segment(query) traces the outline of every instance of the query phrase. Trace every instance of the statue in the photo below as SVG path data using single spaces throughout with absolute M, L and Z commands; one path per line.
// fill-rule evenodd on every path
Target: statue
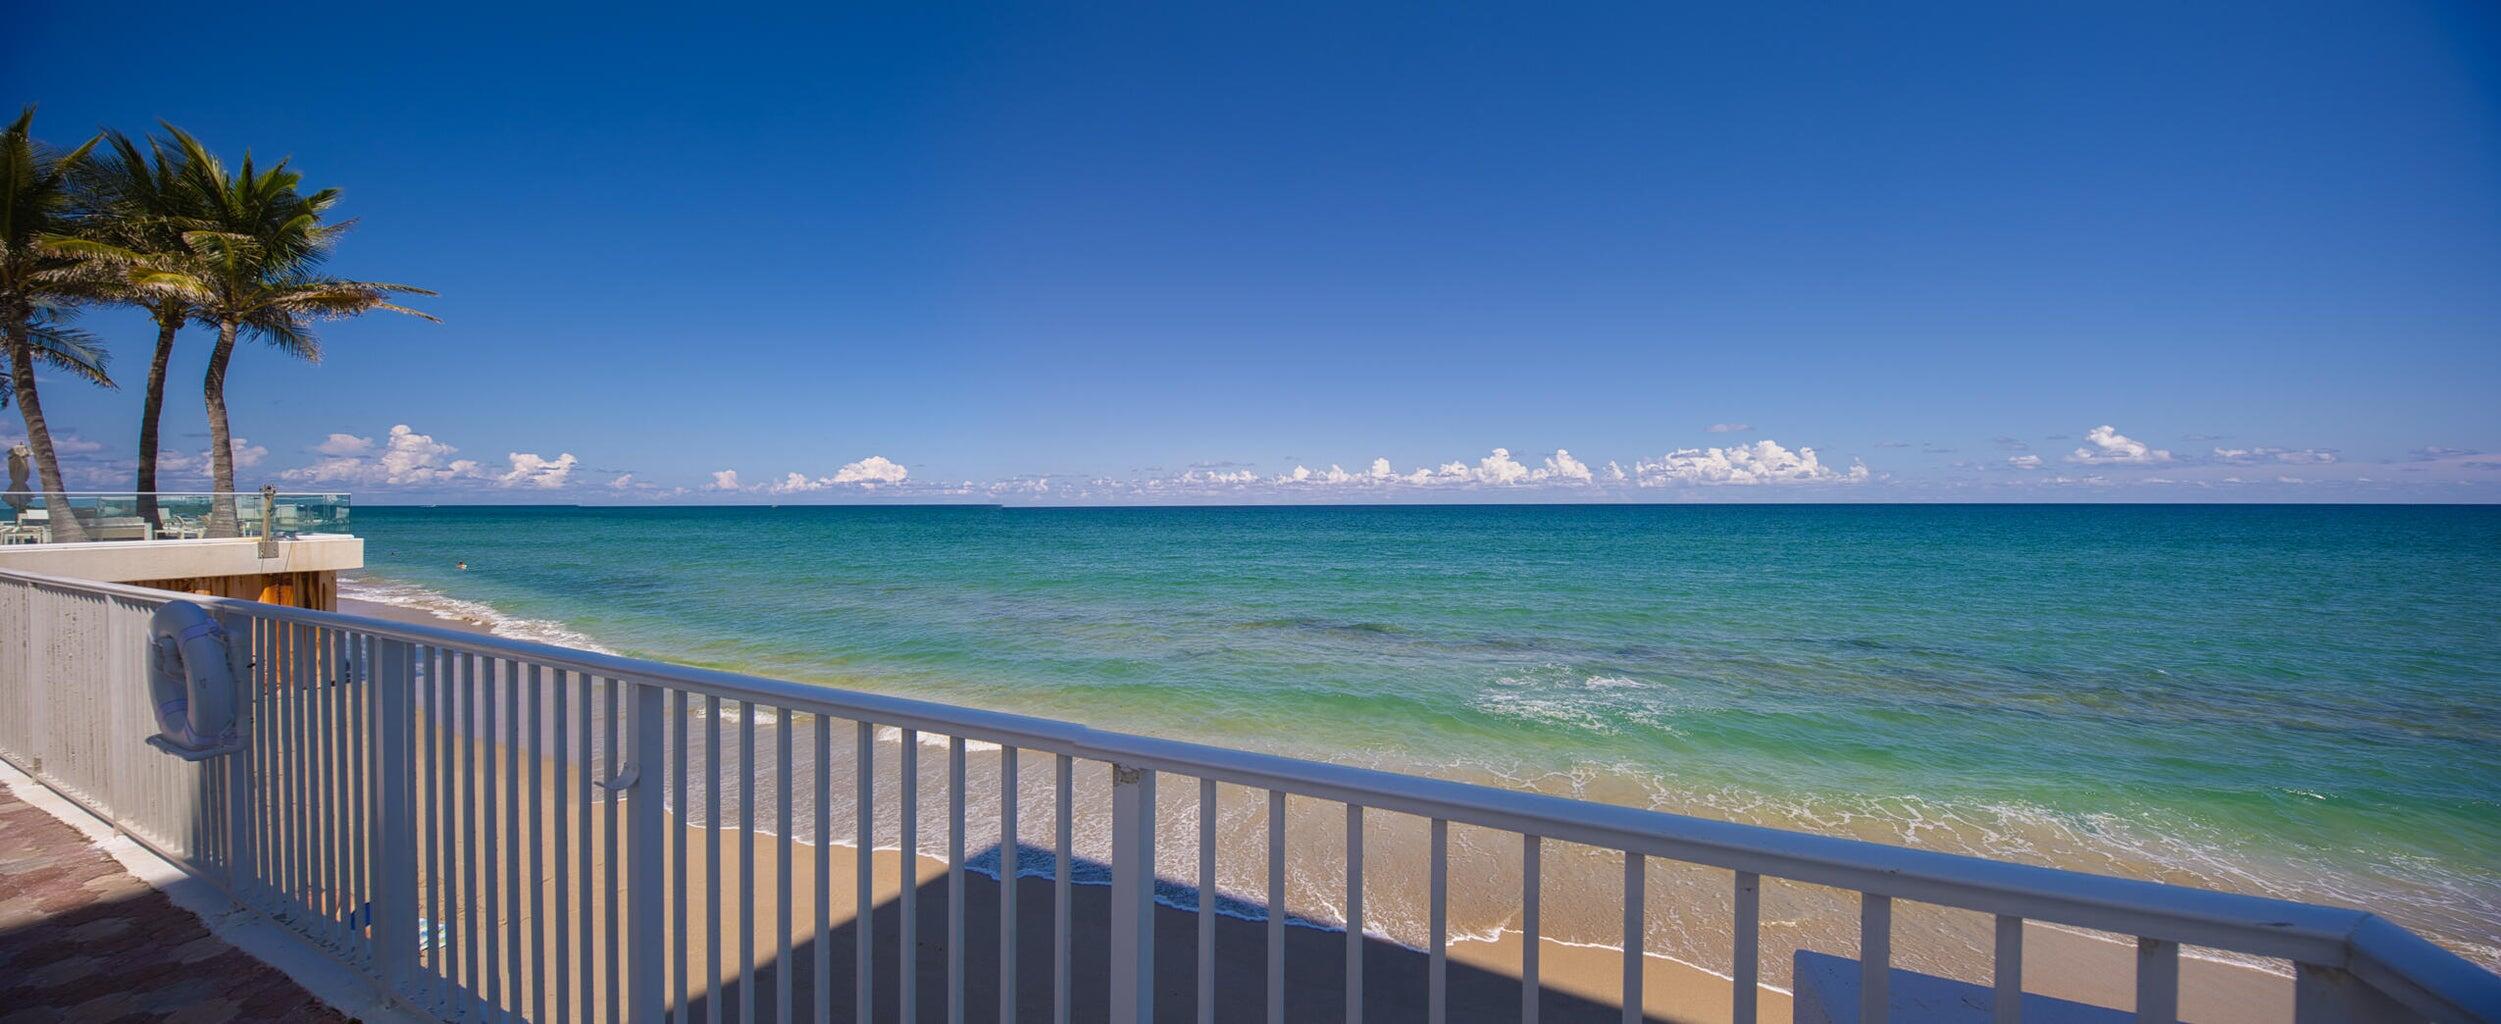
M 22 514 L 33 504 L 33 496 L 27 484 L 30 470 L 31 449 L 24 443 L 20 442 L 9 447 L 7 468 L 9 483 L 3 500 L 17 513 Z

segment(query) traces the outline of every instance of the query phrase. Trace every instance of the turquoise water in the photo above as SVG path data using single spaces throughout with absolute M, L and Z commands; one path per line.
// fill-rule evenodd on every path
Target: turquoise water
M 356 508 L 373 577 L 349 593 L 490 619 L 507 633 L 588 642 L 634 654 L 1197 739 L 1794 827 L 2378 909 L 2492 965 L 2501 952 L 2501 509 L 2445 507 L 1921 506 L 1571 506 L 1057 510 L 980 508 Z

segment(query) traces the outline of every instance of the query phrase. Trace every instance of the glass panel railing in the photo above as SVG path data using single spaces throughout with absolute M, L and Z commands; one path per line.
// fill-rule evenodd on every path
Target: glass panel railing
M 266 535 L 281 539 L 349 532 L 350 495 L 344 492 L 260 493 L 162 492 L 151 494 L 127 492 L 74 492 L 66 496 L 66 510 L 40 493 L 10 492 L 0 496 L 0 545 L 116 541 L 172 541 L 224 537 L 257 538 Z M 74 518 L 75 529 L 65 525 Z

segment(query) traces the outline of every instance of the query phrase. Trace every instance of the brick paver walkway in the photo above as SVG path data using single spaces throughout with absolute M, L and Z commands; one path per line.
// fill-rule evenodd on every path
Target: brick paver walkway
M 41 1021 L 161 1021 L 212 1024 L 227 1021 L 343 1021 L 348 1018 L 316 1002 L 289 978 L 210 935 L 200 919 L 131 875 L 77 831 L 0 787 L 0 1024 Z

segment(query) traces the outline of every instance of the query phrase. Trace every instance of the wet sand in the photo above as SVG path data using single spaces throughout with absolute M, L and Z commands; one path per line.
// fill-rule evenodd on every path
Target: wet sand
M 743 1000 L 753 998 L 759 1019 L 777 1019 L 780 931 L 772 915 L 780 865 L 787 850 L 795 918 L 790 975 L 794 1010 L 804 1018 L 815 1006 L 818 919 L 815 880 L 820 864 L 832 881 L 824 918 L 825 986 L 836 1019 L 850 1016 L 858 919 L 853 906 L 855 850 L 754 836 L 756 901 L 741 902 L 740 834 L 733 828 L 720 831 L 719 888 L 711 887 L 710 828 L 685 827 L 688 943 L 664 960 L 686 965 L 689 993 L 669 978 L 670 999 L 692 998 L 699 1020 L 708 1000 L 725 999 L 725 1018 L 738 1019 Z M 2133 946 L 2036 925 L 2027 931 L 2025 978 L 2029 992 L 2120 1009 L 2133 1005 Z M 1547 941 L 1540 945 L 1541 1011 L 1547 1020 L 1618 1020 L 1623 969 L 1619 951 Z M 2234 965 L 2190 958 L 2183 960 L 2182 1017 L 2225 1024 L 2289 1019 L 2290 979 Z M 1507 931 L 1490 940 L 1454 940 L 1450 947 L 1449 993 L 1453 1020 L 1514 1020 L 1519 1011 L 1520 936 Z M 1286 929 L 1288 1017 L 1335 1019 L 1343 1010 L 1344 934 L 1293 926 Z M 1047 1020 L 1053 1007 L 1053 886 L 1048 879 L 1022 878 L 1016 886 L 1020 945 L 1014 998 L 1024 1019 Z M 1216 1007 L 1219 1020 L 1265 1020 L 1266 936 L 1263 923 L 1218 917 Z M 948 984 L 946 864 L 923 856 L 914 864 L 917 1002 L 923 1014 L 944 1013 Z M 1000 992 L 998 883 L 971 871 L 965 874 L 965 1009 L 976 1019 L 995 1019 Z M 1727 1021 L 1731 983 L 1696 967 L 1654 956 L 1643 959 L 1646 1016 L 1660 1021 Z M 1375 938 L 1366 938 L 1364 987 L 1368 1020 L 1422 1020 L 1428 961 L 1422 953 Z M 1101 886 L 1072 886 L 1074 1020 L 1104 1016 L 1109 890 Z M 1172 1019 L 1189 1019 L 1196 1006 L 1197 914 L 1159 906 L 1156 925 L 1158 1011 Z M 875 854 L 872 916 L 876 1019 L 897 1019 L 900 856 L 889 849 Z M 345 613 L 485 632 L 483 624 L 454 622 L 414 609 L 342 600 Z M 593 917 L 573 934 L 606 936 L 621 930 L 605 919 L 622 897 L 621 880 L 585 888 Z M 590 970 L 589 1000 L 605 1012 L 604 944 L 589 957 L 572 949 L 564 973 L 578 986 Z M 723 892 L 721 970 L 714 976 L 706 924 L 706 892 Z M 541 828 L 552 838 L 557 795 L 553 763 L 541 762 Z M 531 965 L 556 960 L 529 950 L 515 992 L 525 1010 L 541 998 Z M 553 872 L 545 865 L 523 865 L 549 918 L 556 907 Z M 751 935 L 758 980 L 751 996 L 740 985 L 740 932 Z M 1761 1018 L 1790 1020 L 1788 994 L 1766 987 L 1760 994 Z M 923 842 L 944 836 L 943 805 L 923 799 Z M 550 939 L 525 890 L 522 931 Z M 610 804 L 594 803 L 590 835 L 604 839 Z M 593 843 L 593 877 L 605 883 L 605 844 Z M 1568 905 L 1566 894 L 1548 891 L 1549 914 Z M 1766 971 L 1789 951 L 1765 946 Z M 479 753 L 507 766 L 494 744 L 481 742 Z M 450 959 L 459 972 L 473 937 Z M 1986 964 L 1972 964 L 1963 977 L 1985 978 Z M 582 996 L 567 998 L 579 1014 Z

